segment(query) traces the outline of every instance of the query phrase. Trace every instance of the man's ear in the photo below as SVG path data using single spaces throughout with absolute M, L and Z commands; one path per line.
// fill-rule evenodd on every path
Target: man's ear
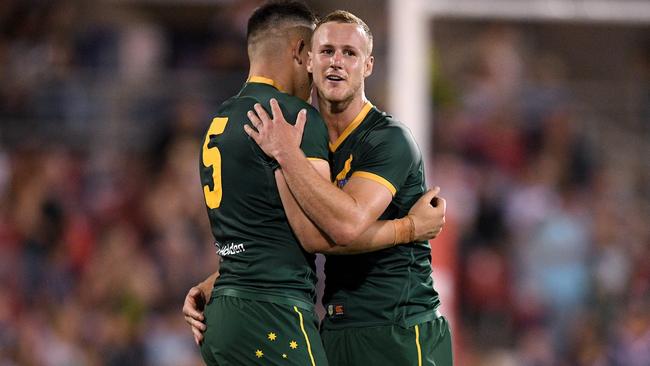
M 312 68 L 312 55 L 313 55 L 311 51 L 308 51 L 307 70 L 309 73 L 313 73 Z
M 302 52 L 305 46 L 305 42 L 304 39 L 298 39 L 294 44 L 292 48 L 292 52 L 293 58 L 296 62 L 299 65 L 303 65 L 302 64 L 307 61 L 303 58 Z
M 374 62 L 374 56 L 370 55 L 366 60 L 365 65 L 364 78 L 368 77 L 372 74 Z

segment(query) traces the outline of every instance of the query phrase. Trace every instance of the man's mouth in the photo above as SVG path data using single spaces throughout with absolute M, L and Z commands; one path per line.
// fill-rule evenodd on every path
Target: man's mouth
M 327 75 L 326 78 L 327 79 L 331 81 L 343 81 L 344 79 L 343 77 L 336 75 Z

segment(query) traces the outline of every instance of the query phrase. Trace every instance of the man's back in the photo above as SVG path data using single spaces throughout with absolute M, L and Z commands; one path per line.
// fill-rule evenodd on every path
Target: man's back
M 277 98 L 286 114 L 295 118 L 300 109 L 308 108 L 309 116 L 304 138 L 301 147 L 308 157 L 327 159 L 327 135 L 325 126 L 315 110 L 301 100 L 277 90 L 269 79 L 253 78 L 237 95 L 225 102 L 219 109 L 205 137 L 199 167 L 212 231 L 216 241 L 217 251 L 223 259 L 220 268 L 221 275 L 217 284 L 218 289 L 238 289 L 240 294 L 249 294 L 254 299 L 260 299 L 261 295 L 272 297 L 273 301 L 298 301 L 313 304 L 315 276 L 314 256 L 304 251 L 292 233 L 279 196 L 274 176 L 275 162 L 269 159 L 244 132 L 243 125 L 248 122 L 246 114 L 257 102 L 268 108 L 270 98 Z

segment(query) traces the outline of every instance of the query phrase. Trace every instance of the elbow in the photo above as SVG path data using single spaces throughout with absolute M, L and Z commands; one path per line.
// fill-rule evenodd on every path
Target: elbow
M 346 224 L 339 227 L 330 237 L 336 246 L 347 247 L 353 244 L 358 238 L 362 232 L 359 225 L 350 224 Z
M 329 239 L 330 246 L 342 248 L 353 246 L 357 242 L 360 237 L 370 225 L 369 218 L 362 214 L 343 217 L 339 216 L 329 222 L 322 231 Z

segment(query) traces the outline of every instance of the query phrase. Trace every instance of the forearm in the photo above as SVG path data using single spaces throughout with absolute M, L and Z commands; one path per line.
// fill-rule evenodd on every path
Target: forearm
M 348 255 L 372 252 L 388 248 L 401 244 L 405 244 L 405 242 L 395 242 L 395 227 L 392 220 L 388 221 L 383 220 L 379 221 L 376 221 L 355 240 L 347 245 L 343 246 L 332 246 L 320 252 L 325 254 L 338 255 Z
M 348 244 L 355 241 L 377 218 L 369 216 L 367 212 L 361 208 L 353 197 L 335 186 L 330 182 L 322 177 L 318 173 L 300 150 L 296 150 L 290 153 L 284 154 L 276 158 L 281 166 L 284 177 L 292 193 L 308 217 L 337 244 Z
M 368 229 L 360 235 L 352 242 L 345 245 L 338 245 L 328 238 L 326 234 L 320 230 L 302 213 L 303 220 L 290 220 L 291 225 L 296 235 L 307 251 L 335 255 L 351 255 L 372 252 L 392 247 L 396 245 L 409 243 L 409 241 L 399 239 L 396 243 L 395 226 L 392 220 L 388 221 L 384 220 L 373 222 Z
M 282 203 L 290 225 L 294 233 L 298 239 L 301 245 L 306 251 L 312 253 L 325 251 L 336 244 L 310 220 L 302 209 L 298 204 L 294 196 L 288 187 L 281 169 L 277 169 L 275 173 L 276 182 Z M 322 173 L 327 174 L 328 170 Z
M 280 169 L 275 172 L 277 184 L 281 199 L 291 227 L 305 250 L 311 253 L 317 252 L 327 254 L 357 254 L 375 251 L 391 247 L 398 244 L 406 244 L 404 240 L 399 240 L 400 236 L 395 234 L 395 225 L 394 221 L 377 221 L 372 223 L 368 229 L 364 232 L 354 241 L 346 245 L 338 245 L 333 241 L 308 218 L 297 202 L 287 185 Z M 319 167 L 321 176 L 327 175 L 330 169 L 323 169 Z

